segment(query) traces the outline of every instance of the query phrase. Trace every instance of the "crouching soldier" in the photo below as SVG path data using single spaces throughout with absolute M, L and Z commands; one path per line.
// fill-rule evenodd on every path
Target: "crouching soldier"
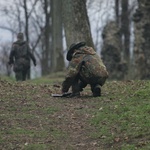
M 12 44 L 12 48 L 10 53 L 9 60 L 8 64 L 11 65 L 13 65 L 13 71 L 15 72 L 15 76 L 17 81 L 22 81 L 26 80 L 27 75 L 30 68 L 30 60 L 31 58 L 34 64 L 35 67 L 36 65 L 36 60 L 34 56 L 31 52 L 30 48 L 27 42 L 23 40 L 24 38 L 23 33 L 18 33 L 17 36 L 17 41 Z
M 72 93 L 69 97 L 80 96 L 80 91 L 82 91 L 87 85 L 88 83 L 91 87 L 91 90 L 93 94 L 94 97 L 101 96 L 101 86 L 103 86 L 105 82 L 108 77 L 108 73 L 105 66 L 102 61 L 100 57 L 96 54 L 95 50 L 91 47 L 87 46 L 85 42 L 78 42 L 80 43 L 72 44 L 70 47 L 67 54 L 67 60 L 70 61 L 69 66 L 68 72 L 65 79 L 62 84 L 62 93 L 64 93 L 68 92 L 69 89 L 72 85 Z

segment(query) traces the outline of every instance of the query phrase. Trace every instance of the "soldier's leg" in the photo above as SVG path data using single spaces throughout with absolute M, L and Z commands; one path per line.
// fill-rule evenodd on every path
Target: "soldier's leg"
M 82 91 L 83 91 L 83 87 L 84 89 L 87 85 L 86 81 L 83 79 L 84 78 L 80 76 L 80 73 L 79 75 L 79 90 Z
M 15 74 L 16 81 L 22 81 L 22 72 L 20 71 L 16 71 Z
M 82 81 L 79 81 L 79 90 L 82 91 L 83 91 L 83 87 L 84 89 L 87 85 L 88 84 Z
M 25 81 L 27 77 L 28 71 L 28 69 L 24 70 L 22 72 L 22 81 Z
M 91 90 L 93 94 L 94 97 L 101 96 L 101 86 L 98 84 L 95 84 L 91 85 Z
M 72 86 L 72 94 L 68 97 L 80 96 L 80 92 L 79 83 L 78 84 L 79 80 L 78 75 L 74 80 Z

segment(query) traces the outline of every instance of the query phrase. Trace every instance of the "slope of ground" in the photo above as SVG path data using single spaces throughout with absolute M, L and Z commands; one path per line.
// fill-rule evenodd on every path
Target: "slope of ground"
M 93 98 L 89 87 L 86 87 L 82 93 L 80 98 L 58 98 L 50 97 L 52 93 L 61 93 L 61 83 L 64 78 L 57 76 L 59 77 L 44 78 L 22 82 L 17 82 L 0 77 L 0 149 L 3 150 L 133 150 L 137 149 L 142 150 L 146 150 L 150 149 L 150 129 L 149 131 L 150 123 L 150 81 L 108 81 L 102 88 L 102 97 Z

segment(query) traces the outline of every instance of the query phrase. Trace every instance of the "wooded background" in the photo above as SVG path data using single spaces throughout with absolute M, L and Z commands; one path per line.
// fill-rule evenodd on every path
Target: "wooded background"
M 107 68 L 110 75 L 109 79 L 117 79 L 121 80 L 126 79 L 150 79 L 150 18 L 149 14 L 150 8 L 150 0 L 74 0 L 11 0 L 9 1 L 0 1 L 0 14 L 1 18 L 0 27 L 0 31 L 7 31 L 11 38 L 9 39 L 3 39 L 4 34 L 1 34 L 0 43 L 0 74 L 11 76 L 12 75 L 12 71 L 7 64 L 12 42 L 16 40 L 16 34 L 19 32 L 23 32 L 27 41 L 28 41 L 37 60 L 38 64 L 36 68 L 31 67 L 31 73 L 35 77 L 47 75 L 54 72 L 63 71 L 67 68 L 67 63 L 65 57 L 68 47 L 73 43 L 81 41 L 85 41 L 89 47 L 91 45 L 102 58 Z

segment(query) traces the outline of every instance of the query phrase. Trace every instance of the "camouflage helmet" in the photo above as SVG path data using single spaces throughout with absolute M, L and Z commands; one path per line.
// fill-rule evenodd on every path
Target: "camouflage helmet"
M 69 61 L 71 61 L 72 57 L 72 53 L 73 54 L 75 49 L 79 49 L 81 47 L 86 45 L 86 43 L 84 42 L 77 42 L 79 43 L 75 43 L 71 44 L 67 53 L 66 59 Z
M 23 40 L 24 35 L 22 34 L 24 33 L 20 32 L 17 34 L 17 39 L 19 39 Z

